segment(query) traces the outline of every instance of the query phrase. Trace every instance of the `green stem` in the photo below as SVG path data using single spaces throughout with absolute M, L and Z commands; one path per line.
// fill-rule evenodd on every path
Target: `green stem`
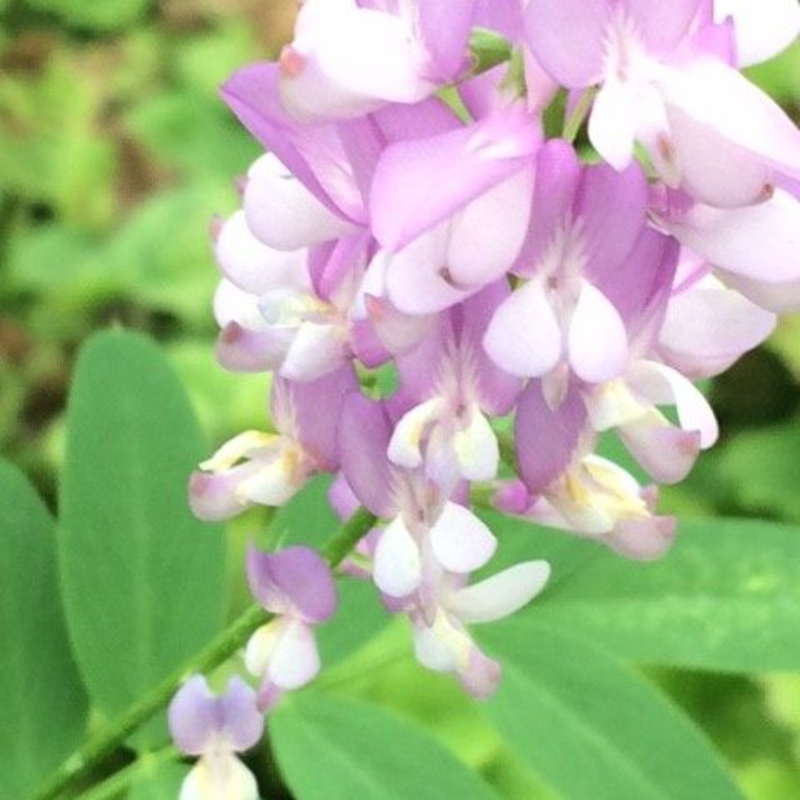
M 572 112 L 567 119 L 564 126 L 563 137 L 570 144 L 574 143 L 598 90 L 594 87 L 591 87 L 584 91 Z
M 182 667 L 174 672 L 133 705 L 125 714 L 107 725 L 91 738 L 64 763 L 29 800 L 52 800 L 73 783 L 87 775 L 100 762 L 125 743 L 132 734 L 166 705 L 185 680 L 193 674 L 209 672 L 232 657 L 258 628 L 270 621 L 273 616 L 258 605 L 253 605 L 243 612 L 232 624 Z M 332 568 L 340 564 L 357 543 L 375 523 L 376 517 L 364 509 L 359 509 L 334 535 L 323 549 L 323 555 Z
M 508 466 L 517 471 L 517 456 L 515 443 L 512 433 L 506 432 L 494 431 L 497 437 L 501 459 Z
M 120 794 L 144 774 L 157 768 L 162 764 L 177 760 L 181 755 L 174 746 L 170 745 L 154 753 L 145 753 L 129 765 L 113 775 L 108 779 L 79 796 L 76 800 L 110 800 Z
M 509 41 L 502 36 L 488 29 L 480 28 L 474 28 L 470 37 L 470 49 L 473 63 L 471 72 L 472 76 L 479 75 L 511 59 L 513 48 Z

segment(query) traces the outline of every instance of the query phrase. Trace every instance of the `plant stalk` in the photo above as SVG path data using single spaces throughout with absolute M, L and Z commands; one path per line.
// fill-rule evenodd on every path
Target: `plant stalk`
M 256 630 L 271 620 L 273 616 L 259 605 L 253 605 L 247 609 L 226 629 L 215 638 L 200 652 L 150 691 L 117 720 L 112 721 L 91 738 L 59 767 L 53 775 L 28 800 L 53 800 L 72 784 L 90 773 L 95 766 L 125 743 L 132 734 L 167 704 L 186 679 L 197 673 L 206 673 L 221 665 L 236 653 Z M 376 517 L 362 508 L 340 527 L 321 552 L 332 568 L 338 566 L 375 523 Z

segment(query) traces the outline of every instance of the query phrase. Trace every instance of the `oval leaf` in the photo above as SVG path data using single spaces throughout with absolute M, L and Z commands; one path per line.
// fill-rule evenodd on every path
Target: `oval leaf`
M 115 332 L 97 335 L 80 355 L 68 412 L 67 452 L 62 484 L 61 564 L 68 621 L 80 668 L 93 700 L 106 715 L 115 716 L 204 645 L 219 630 L 223 622 L 225 542 L 221 528 L 200 523 L 188 511 L 186 496 L 187 475 L 207 451 L 184 391 L 156 346 L 141 336 Z M 162 741 L 166 730 L 150 734 L 147 741 Z
M 735 671 L 800 670 L 800 528 L 752 520 L 682 521 L 676 545 L 666 558 L 651 564 L 634 563 L 607 552 L 585 565 L 566 580 L 556 583 L 524 614 L 527 619 L 585 637 L 624 658 L 642 663 Z
M 744 800 L 741 794 L 719 764 L 713 748 L 694 726 L 643 678 L 595 648 L 544 628 L 515 620 L 485 629 L 483 637 L 505 666 L 501 691 L 486 705 L 488 715 L 514 751 L 567 800 Z
M 145 764 L 143 769 L 136 776 L 127 795 L 127 800 L 174 800 L 180 796 L 182 783 L 189 771 L 189 767 L 183 763 L 168 762 L 164 763 L 158 763 L 152 766 Z
M 297 800 L 439 800 L 446 797 L 461 800 L 498 800 L 497 795 L 480 779 L 422 729 L 372 705 L 310 691 L 291 698 L 271 719 L 270 728 L 278 764 L 284 777 Z
M 31 794 L 40 780 L 80 743 L 85 726 L 88 703 L 69 649 L 58 586 L 55 526 L 43 504 L 23 476 L 8 464 L 0 461 L 0 709 L 0 798 L 20 798 Z

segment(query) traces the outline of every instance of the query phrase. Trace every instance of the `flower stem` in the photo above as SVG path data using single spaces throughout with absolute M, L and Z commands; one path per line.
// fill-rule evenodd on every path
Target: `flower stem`
M 590 87 L 584 91 L 580 98 L 565 122 L 563 134 L 563 139 L 573 145 L 590 109 L 598 90 L 594 87 Z
M 183 666 L 166 678 L 132 706 L 127 712 L 101 729 L 59 767 L 29 800 L 53 800 L 73 783 L 87 775 L 94 767 L 126 742 L 130 735 L 168 704 L 174 694 L 191 674 L 209 672 L 229 659 L 245 644 L 254 631 L 269 621 L 273 617 L 259 605 L 253 605 L 244 611 L 233 623 Z M 376 522 L 376 517 L 364 509 L 359 509 L 332 537 L 323 549 L 323 555 L 331 567 L 337 566 Z
M 181 756 L 174 746 L 170 745 L 156 752 L 143 754 L 133 762 L 98 785 L 80 795 L 76 800 L 111 800 L 119 795 L 127 789 L 139 778 L 148 772 L 153 771 L 164 763 L 175 761 Z

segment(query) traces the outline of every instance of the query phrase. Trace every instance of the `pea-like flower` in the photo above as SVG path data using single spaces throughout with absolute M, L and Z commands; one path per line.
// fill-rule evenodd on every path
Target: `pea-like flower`
M 217 697 L 212 693 L 205 678 L 196 674 L 187 681 L 174 697 L 169 708 L 168 716 L 171 733 L 177 747 L 184 755 L 198 757 L 198 761 L 186 777 L 181 788 L 180 800 L 258 800 L 259 794 L 254 776 L 236 755 L 253 747 L 261 739 L 264 729 L 263 715 L 257 709 L 255 692 L 238 677 L 231 678 L 225 691 Z
M 334 614 L 337 604 L 336 590 L 329 567 L 315 551 L 305 546 L 293 546 L 275 553 L 264 553 L 250 546 L 247 556 L 248 581 L 252 594 L 265 609 L 275 615 L 275 619 L 258 629 L 251 638 L 246 648 L 245 661 L 248 670 L 262 681 L 258 694 L 258 706 L 263 711 L 269 710 L 284 692 L 300 688 L 313 680 L 321 666 L 314 633 L 315 626 L 327 620 Z

